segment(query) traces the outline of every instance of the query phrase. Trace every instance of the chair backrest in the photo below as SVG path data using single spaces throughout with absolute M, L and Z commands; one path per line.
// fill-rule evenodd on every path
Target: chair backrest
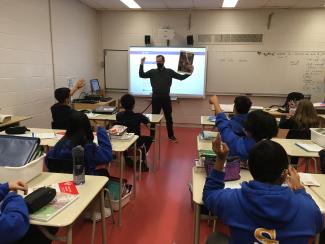
M 309 139 L 310 141 L 311 137 L 311 131 L 309 129 L 305 130 L 307 129 L 302 130 L 296 129 L 290 129 L 287 134 L 286 139 Z
M 73 161 L 69 159 L 59 159 L 47 158 L 47 165 L 48 169 L 50 172 L 61 173 L 73 173 Z

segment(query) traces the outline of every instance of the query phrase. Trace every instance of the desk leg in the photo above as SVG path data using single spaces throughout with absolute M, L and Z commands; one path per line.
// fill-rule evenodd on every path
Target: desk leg
M 122 223 L 121 222 L 122 206 L 121 207 L 122 201 L 122 192 L 123 176 L 124 159 L 123 153 L 121 151 L 120 154 L 120 184 L 119 201 L 119 207 L 118 220 L 118 224 L 120 227 Z
M 133 192 L 134 190 L 133 195 L 135 200 L 136 194 L 136 160 L 137 162 L 136 158 L 137 159 L 136 155 L 137 151 L 137 144 L 135 140 L 134 145 L 134 157 L 133 172 Z M 141 163 L 140 161 L 139 163 Z M 139 173 L 140 175 L 140 172 Z
M 193 243 L 195 244 L 199 244 L 200 234 L 200 205 L 196 203 L 194 203 L 194 234 L 193 241 L 194 241 Z
M 106 236 L 106 226 L 105 211 L 104 194 L 104 189 L 102 189 L 100 193 L 100 204 L 101 214 L 102 230 L 102 243 L 105 244 L 107 243 Z M 112 213 L 113 215 L 113 211 L 111 208 Z
M 68 226 L 67 239 L 67 244 L 72 244 L 72 225 L 70 225 Z
M 161 122 L 160 122 L 154 125 L 156 126 L 154 128 L 155 132 L 155 140 L 154 145 L 153 166 L 153 170 L 154 172 L 160 168 L 160 149 L 161 131 Z M 157 126 L 159 126 L 158 130 L 157 127 Z

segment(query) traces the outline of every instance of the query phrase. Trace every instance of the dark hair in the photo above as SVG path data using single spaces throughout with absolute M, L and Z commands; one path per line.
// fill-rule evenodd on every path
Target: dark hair
M 65 100 L 66 99 L 70 97 L 70 89 L 65 87 L 61 87 L 63 88 L 58 88 L 55 90 L 54 95 L 56 99 L 59 103 L 63 103 Z
M 157 54 L 156 59 L 158 58 L 162 58 L 163 61 L 165 61 L 165 57 L 162 55 L 158 55 Z
M 284 170 L 288 168 L 288 158 L 286 153 L 283 147 L 279 143 L 269 140 L 262 140 L 255 145 L 250 151 L 248 161 L 249 168 L 250 172 L 255 180 L 262 182 L 269 183 L 273 183 L 280 178 L 281 174 Z
M 72 140 L 72 141 L 73 146 L 82 145 L 83 147 L 86 143 L 94 140 L 94 136 L 91 127 L 90 122 L 86 114 L 83 113 L 78 111 L 73 111 L 70 116 L 69 119 L 68 126 L 65 135 L 62 139 L 68 139 Z
M 289 102 L 291 101 L 295 101 L 293 102 L 299 101 L 303 99 L 304 99 L 304 95 L 302 93 L 298 92 L 292 92 L 288 94 L 285 102 L 283 106 L 284 107 L 289 111 Z
M 263 139 L 270 139 L 275 136 L 277 135 L 278 131 L 277 123 L 274 117 L 268 113 L 264 111 L 260 110 L 256 110 L 249 113 L 248 112 L 247 120 L 245 124 L 245 130 L 251 134 L 251 135 L 257 142 Z
M 126 110 L 132 110 L 134 107 L 135 103 L 135 99 L 133 95 L 129 94 L 126 94 L 122 96 L 120 102 L 121 102 L 121 106 Z
M 248 113 L 251 107 L 252 103 L 250 99 L 246 96 L 236 96 L 234 102 L 234 106 L 238 114 L 244 114 Z

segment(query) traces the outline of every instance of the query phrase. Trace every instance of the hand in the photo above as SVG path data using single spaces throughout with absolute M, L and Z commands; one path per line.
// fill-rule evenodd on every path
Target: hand
M 78 89 L 82 88 L 85 84 L 85 80 L 83 79 L 81 79 L 77 81 L 75 85 L 75 88 Z
M 209 100 L 209 103 L 212 104 L 219 104 L 219 101 L 217 96 L 215 95 L 213 96 L 211 96 Z
M 299 189 L 303 189 L 305 187 L 301 184 L 300 179 L 300 177 L 296 170 L 290 164 L 288 169 L 289 171 L 289 175 L 287 175 L 286 182 L 290 188 L 294 191 Z
M 24 194 L 27 194 L 28 189 L 26 184 L 23 182 L 19 180 L 11 182 L 8 182 L 10 192 L 11 191 L 15 191 L 19 190 L 24 191 Z
M 229 148 L 228 148 L 227 144 L 226 144 L 221 141 L 221 137 L 219 132 L 217 136 L 215 139 L 212 143 L 212 148 L 213 150 L 221 161 L 225 161 L 229 152 Z
M 142 66 L 145 62 L 145 58 L 146 59 L 144 56 L 141 60 L 141 64 Z

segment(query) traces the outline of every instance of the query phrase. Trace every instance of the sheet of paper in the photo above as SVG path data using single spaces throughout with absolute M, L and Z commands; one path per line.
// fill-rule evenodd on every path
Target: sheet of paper
M 303 173 L 299 172 L 300 180 L 304 185 L 309 186 L 320 186 L 320 183 L 314 178 L 312 174 L 308 173 Z

